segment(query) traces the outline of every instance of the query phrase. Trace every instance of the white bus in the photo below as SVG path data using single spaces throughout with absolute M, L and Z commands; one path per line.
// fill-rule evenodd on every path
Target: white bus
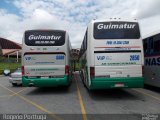
M 85 86 L 90 89 L 98 89 L 119 88 L 140 88 L 144 86 L 143 69 L 144 62 L 143 47 L 140 31 L 139 25 L 137 21 L 136 20 L 120 19 L 105 19 L 103 20 L 94 20 L 90 22 L 87 28 L 81 47 L 79 56 L 79 60 L 81 65 L 80 75 Z
M 62 30 L 26 30 L 23 37 L 22 56 L 22 80 L 23 86 L 33 86 L 40 87 L 55 86 L 62 85 L 67 86 L 70 84 L 72 71 L 70 67 L 71 66 L 70 59 L 71 52 L 70 54 L 71 49 L 71 45 L 69 40 L 69 36 L 67 32 Z
M 158 87 L 160 87 L 160 32 L 158 31 L 155 32 L 150 34 L 149 34 L 143 37 L 144 53 L 145 58 L 144 73 L 144 83 L 150 85 Z

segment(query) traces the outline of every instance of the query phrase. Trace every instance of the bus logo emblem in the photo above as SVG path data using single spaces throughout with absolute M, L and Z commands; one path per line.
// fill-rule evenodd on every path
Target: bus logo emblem
M 35 60 L 35 58 L 33 57 L 25 57 L 25 60 L 28 60 L 26 61 L 31 60 Z
M 104 60 L 105 58 L 105 56 L 97 56 L 97 60 Z

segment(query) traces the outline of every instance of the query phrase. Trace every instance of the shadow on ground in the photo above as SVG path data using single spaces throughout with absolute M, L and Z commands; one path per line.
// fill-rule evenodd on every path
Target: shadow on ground
M 113 101 L 120 100 L 139 100 L 141 99 L 139 95 L 138 97 L 131 89 L 109 89 L 107 90 L 99 90 L 89 91 L 89 94 L 92 99 L 100 101 L 101 100 L 115 100 Z
M 69 86 L 64 86 L 50 87 L 38 87 L 27 93 L 27 95 L 42 95 L 46 94 L 44 95 L 58 94 L 66 94 L 71 93 L 75 91 L 76 93 L 76 89 L 75 85 L 72 85 L 76 83 L 71 82 L 73 83 Z
M 149 85 L 145 85 L 144 88 L 155 92 L 160 93 L 160 87 L 151 86 Z

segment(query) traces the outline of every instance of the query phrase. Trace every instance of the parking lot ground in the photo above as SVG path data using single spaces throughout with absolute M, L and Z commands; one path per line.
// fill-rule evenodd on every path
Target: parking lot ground
M 83 102 L 84 102 L 87 114 L 129 114 L 133 114 L 152 113 L 160 113 L 160 93 L 156 93 L 156 92 L 145 89 L 139 88 L 135 89 L 119 89 L 103 90 L 89 91 L 83 86 L 84 85 L 79 83 L 79 85 L 81 89 L 81 93 L 83 97 Z M 80 80 L 79 75 L 76 75 L 76 78 Z
M 130 89 L 98 90 L 94 91 L 90 91 L 85 88 L 77 71 L 76 73 L 75 71 L 71 86 L 69 88 L 61 87 L 40 88 L 32 87 L 14 87 L 8 82 L 8 77 L 2 76 L 0 78 L 0 114 L 16 114 L 20 113 L 25 114 L 51 114 L 55 119 L 74 118 L 75 115 L 77 115 L 79 119 L 87 120 L 88 119 L 96 119 L 96 117 L 104 119 L 105 115 L 109 118 L 115 117 L 114 119 L 118 119 L 122 118 L 123 119 L 129 115 L 134 119 L 138 118 L 140 116 L 134 116 L 141 114 L 160 114 L 160 90 L 138 88 Z M 160 117 L 156 120 L 160 119 Z

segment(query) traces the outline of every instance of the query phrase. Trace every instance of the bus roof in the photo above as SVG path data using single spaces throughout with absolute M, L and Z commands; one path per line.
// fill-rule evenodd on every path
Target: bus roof
M 100 22 L 111 21 L 122 21 L 133 22 L 137 22 L 137 19 L 133 19 L 123 18 L 107 18 L 105 19 L 94 19 L 91 21 L 92 23 L 96 22 Z
M 147 34 L 143 36 L 142 35 L 142 39 L 145 39 L 152 36 L 156 35 L 160 33 L 160 29 L 155 31 L 154 31 Z
M 67 32 L 65 30 L 61 30 L 51 29 L 34 29 L 32 30 L 25 30 L 25 32 L 34 31 L 32 32 L 37 31 L 56 31 Z

